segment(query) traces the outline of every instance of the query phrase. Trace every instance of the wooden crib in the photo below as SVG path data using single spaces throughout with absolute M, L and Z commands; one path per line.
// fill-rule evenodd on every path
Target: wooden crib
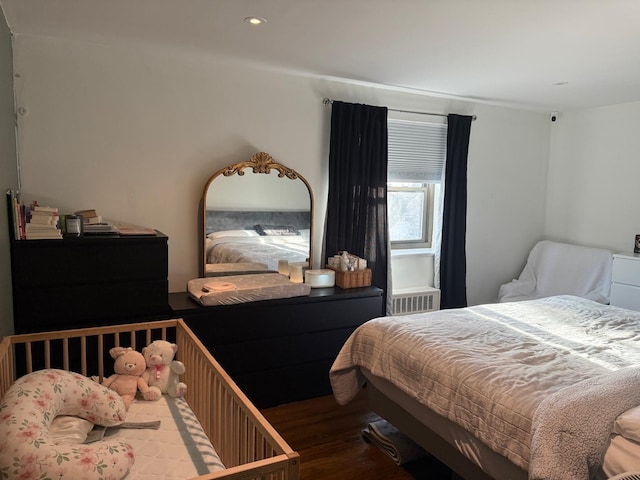
M 216 479 L 241 480 L 263 479 L 268 480 L 297 480 L 299 476 L 299 454 L 292 449 L 249 400 L 188 327 L 181 319 L 8 336 L 0 344 L 0 399 L 19 375 L 44 368 L 58 368 L 75 371 L 86 376 L 98 375 L 100 382 L 111 373 L 112 361 L 107 352 L 114 346 L 130 346 L 139 351 L 153 340 L 160 339 L 172 341 L 178 345 L 177 358 L 185 364 L 186 372 L 180 378 L 189 386 L 185 398 L 225 466 L 225 470 L 196 477 L 200 480 Z M 105 357 L 108 364 L 105 372 Z

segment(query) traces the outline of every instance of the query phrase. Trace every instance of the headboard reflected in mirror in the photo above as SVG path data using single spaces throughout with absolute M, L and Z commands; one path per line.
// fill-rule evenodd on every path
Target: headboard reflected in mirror
M 209 178 L 204 187 L 201 208 L 202 212 L 203 252 L 201 277 L 205 277 L 222 273 L 272 270 L 277 272 L 279 260 L 286 260 L 290 263 L 304 262 L 312 269 L 313 196 L 311 188 L 306 179 L 294 170 L 278 163 L 266 152 L 258 152 L 247 161 L 234 164 L 220 169 Z

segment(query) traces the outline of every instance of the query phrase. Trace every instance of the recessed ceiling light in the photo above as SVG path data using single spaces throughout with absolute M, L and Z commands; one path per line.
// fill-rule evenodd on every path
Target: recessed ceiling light
M 253 25 L 260 25 L 266 23 L 266 19 L 259 17 L 255 17 L 251 16 L 253 17 L 247 17 L 243 20 Z

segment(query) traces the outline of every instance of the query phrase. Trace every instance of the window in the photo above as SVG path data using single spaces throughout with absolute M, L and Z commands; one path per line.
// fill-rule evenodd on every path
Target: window
M 445 161 L 447 128 L 444 124 L 388 119 L 388 178 L 387 189 L 388 217 L 391 249 L 410 248 L 430 248 L 432 244 L 434 218 L 437 200 L 440 193 Z
M 432 234 L 433 214 L 433 184 L 410 182 L 388 182 L 388 213 L 391 245 L 401 249 L 400 243 L 406 248 L 413 247 L 426 247 L 430 246 Z

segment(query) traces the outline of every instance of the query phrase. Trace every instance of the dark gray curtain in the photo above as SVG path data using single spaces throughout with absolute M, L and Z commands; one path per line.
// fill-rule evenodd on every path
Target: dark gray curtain
M 386 298 L 387 283 L 388 243 L 386 186 L 387 180 L 387 108 L 334 101 L 332 105 L 329 162 L 329 181 L 325 249 L 325 255 L 330 256 L 344 250 L 366 259 L 372 271 L 372 284 L 384 290 L 383 298 Z
M 470 132 L 472 116 L 448 115 L 447 154 L 445 173 L 445 181 L 440 271 L 441 309 L 467 307 L 466 286 L 466 222 L 467 200 L 467 162 Z

